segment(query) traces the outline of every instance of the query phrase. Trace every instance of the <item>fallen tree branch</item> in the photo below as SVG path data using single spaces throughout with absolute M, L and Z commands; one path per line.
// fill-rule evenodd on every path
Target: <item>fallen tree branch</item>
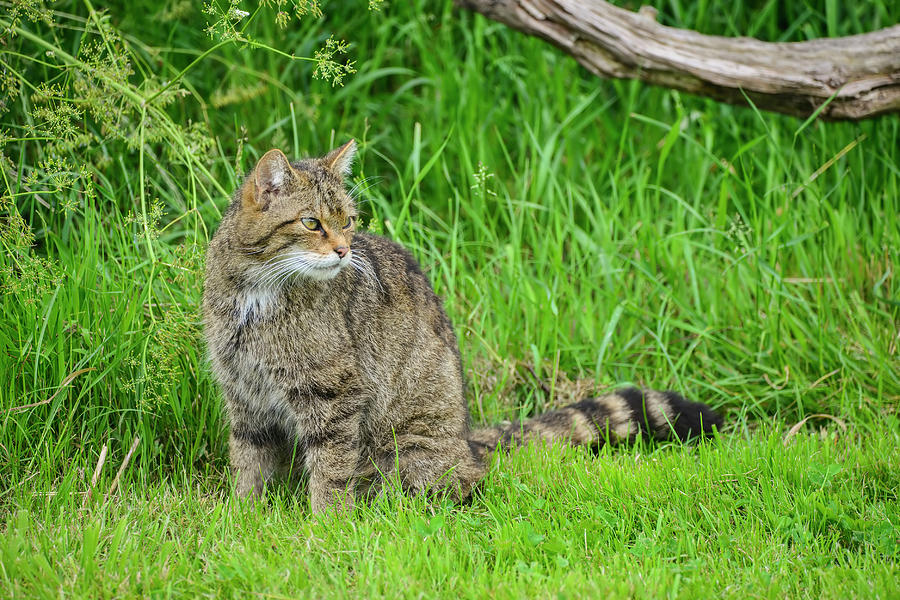
M 747 105 L 748 97 L 758 108 L 804 117 L 819 111 L 822 118 L 859 120 L 890 112 L 900 111 L 900 24 L 867 34 L 798 42 L 765 42 L 746 37 L 734 38 L 705 35 L 694 31 L 668 27 L 655 23 L 653 9 L 634 13 L 598 0 L 456 0 L 458 5 L 481 13 L 525 33 L 543 38 L 570 54 L 594 74 L 605 77 L 635 79 L 739 105 Z

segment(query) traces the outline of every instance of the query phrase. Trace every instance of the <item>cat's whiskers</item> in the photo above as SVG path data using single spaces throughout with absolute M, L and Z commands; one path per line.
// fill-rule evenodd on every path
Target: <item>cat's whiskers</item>
M 308 265 L 308 260 L 303 257 L 301 253 L 296 251 L 281 255 L 273 258 L 263 264 L 256 282 L 259 286 L 276 292 L 279 286 L 274 285 L 284 273 L 292 273 L 298 271 L 298 267 L 303 267 Z
M 369 176 L 356 183 L 347 193 L 355 202 L 359 196 L 367 191 L 376 183 L 383 178 L 379 176 Z M 365 188 L 361 187 L 365 184 Z
M 364 251 L 356 249 L 354 249 L 350 259 L 350 265 L 354 267 L 360 274 L 372 280 L 383 293 L 385 290 L 377 276 Z
M 266 278 L 261 282 L 263 287 L 268 290 L 274 292 L 280 291 L 281 286 L 280 282 L 281 278 L 296 271 L 296 267 L 292 264 L 285 264 L 271 270 L 267 274 Z
M 278 277 L 274 281 L 273 286 L 280 289 L 291 279 L 295 277 L 301 277 L 309 273 L 314 267 L 305 258 L 301 258 L 296 262 L 300 264 L 292 265 L 288 268 Z
M 366 270 L 364 266 L 357 261 L 351 260 L 350 265 L 357 271 L 365 278 L 371 279 L 371 274 Z
M 268 288 L 274 291 L 280 291 L 285 283 L 291 276 L 305 274 L 310 268 L 308 264 L 301 260 L 295 260 L 279 267 L 271 272 L 269 276 L 266 280 L 266 284 Z
M 263 273 L 287 263 L 292 262 L 297 258 L 298 253 L 294 252 L 291 252 L 286 254 L 282 254 L 274 257 L 259 265 L 258 270 Z
M 298 277 L 304 277 L 326 268 L 315 256 L 310 256 L 308 252 L 300 251 L 294 251 L 285 255 L 281 255 L 263 263 L 263 268 L 259 274 L 257 281 L 259 286 L 271 292 L 278 292 L 292 279 Z M 312 277 L 319 280 L 321 277 Z
M 297 254 L 296 250 L 285 254 L 279 254 L 272 257 L 262 263 L 258 265 L 257 269 L 266 269 L 266 268 L 292 258 Z

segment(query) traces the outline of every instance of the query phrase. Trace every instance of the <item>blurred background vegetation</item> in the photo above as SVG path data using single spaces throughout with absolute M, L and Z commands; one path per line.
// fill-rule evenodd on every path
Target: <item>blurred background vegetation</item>
M 791 424 L 811 414 L 827 413 L 864 432 L 871 423 L 895 422 L 900 383 L 897 366 L 900 239 L 900 123 L 895 115 L 859 123 L 810 122 L 726 105 L 632 82 L 598 80 L 552 47 L 440 1 L 382 2 L 111 2 L 95 7 L 88 1 L 0 2 L 0 172 L 0 491 L 40 470 L 57 490 L 85 477 L 70 465 L 93 465 L 104 442 L 120 458 L 137 434 L 142 440 L 136 473 L 151 478 L 170 472 L 224 473 L 225 439 L 220 400 L 206 368 L 199 315 L 204 250 L 233 189 L 262 153 L 275 146 L 294 156 L 318 155 L 353 136 L 362 146 L 353 182 L 366 187 L 365 226 L 403 242 L 419 256 L 456 325 L 470 381 L 470 405 L 476 421 L 492 421 L 541 411 L 597 389 L 628 382 L 680 391 L 721 409 L 734 424 L 777 419 Z M 711 33 L 787 41 L 865 32 L 900 21 L 900 4 L 886 3 L 669 1 L 657 3 L 662 23 Z

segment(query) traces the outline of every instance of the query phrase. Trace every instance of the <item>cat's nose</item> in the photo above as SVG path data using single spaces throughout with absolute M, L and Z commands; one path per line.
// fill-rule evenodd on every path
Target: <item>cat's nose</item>
M 349 251 L 349 248 L 346 246 L 339 246 L 334 248 L 334 250 L 338 255 L 341 259 L 343 259 Z

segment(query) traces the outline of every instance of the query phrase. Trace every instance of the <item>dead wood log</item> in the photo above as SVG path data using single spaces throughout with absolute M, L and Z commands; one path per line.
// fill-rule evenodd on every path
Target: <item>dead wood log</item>
M 900 24 L 866 34 L 788 43 L 765 42 L 748 37 L 734 38 L 706 35 L 693 31 L 660 25 L 655 20 L 655 10 L 628 11 L 599 0 L 456 0 L 459 6 L 476 11 L 525 33 L 543 38 L 570 54 L 594 74 L 604 77 L 635 79 L 739 105 L 747 105 L 748 98 L 757 108 L 805 117 L 820 109 L 821 118 L 858 120 L 900 110 Z

